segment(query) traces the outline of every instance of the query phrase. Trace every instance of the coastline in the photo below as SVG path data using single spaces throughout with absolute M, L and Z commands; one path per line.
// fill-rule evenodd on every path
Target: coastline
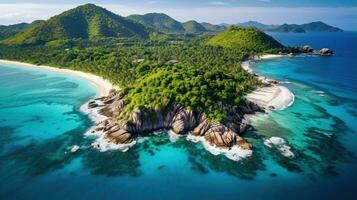
M 105 96 L 109 95 L 110 91 L 113 89 L 118 89 L 118 87 L 113 85 L 113 84 L 106 80 L 101 77 L 92 74 L 79 71 L 48 66 L 41 66 L 17 61 L 5 60 L 0 59 L 0 63 L 9 64 L 13 64 L 36 69 L 44 70 L 61 73 L 72 76 L 77 77 L 86 81 L 90 84 L 94 85 L 98 91 L 97 97 Z M 93 101 L 93 97 L 80 106 L 79 111 L 87 115 L 90 120 L 94 123 L 93 126 L 89 127 L 84 134 L 85 137 L 96 137 L 95 141 L 92 144 L 93 147 L 101 151 L 113 150 L 117 149 L 123 151 L 125 151 L 136 143 L 127 145 L 126 144 L 120 145 L 114 144 L 107 142 L 104 137 L 104 133 L 99 132 L 95 131 L 97 124 L 109 118 L 98 113 L 100 107 L 91 109 L 88 108 L 88 103 Z
M 274 84 L 276 85 L 258 88 L 254 92 L 248 95 L 247 99 L 257 104 L 267 110 L 270 110 L 272 107 L 277 110 L 281 110 L 291 105 L 294 100 L 294 96 L 287 88 Z M 95 141 L 91 145 L 92 147 L 98 149 L 99 151 L 116 150 L 120 150 L 124 152 L 137 143 L 139 141 L 134 141 L 128 144 L 115 144 L 108 141 L 105 137 L 104 131 L 98 130 L 98 124 L 109 118 L 98 113 L 98 110 L 102 107 L 92 108 L 88 108 L 88 103 L 94 101 L 101 101 L 94 99 L 90 99 L 80 107 L 80 111 L 88 115 L 88 116 L 94 123 L 94 125 L 88 129 L 84 135 L 86 137 L 96 137 Z M 83 72 L 78 71 L 47 66 L 39 66 L 21 62 L 4 60 L 0 60 L 0 63 L 11 64 L 17 64 L 22 66 L 58 72 L 81 78 L 96 86 L 101 96 L 107 96 L 112 89 L 119 89 L 109 82 L 98 76 Z M 201 142 L 205 149 L 215 155 L 223 154 L 229 159 L 237 161 L 252 155 L 252 150 L 248 150 L 235 146 L 235 148 L 225 149 L 210 145 L 200 136 L 195 137 L 189 133 L 186 137 L 186 140 L 197 142 Z M 253 58 L 254 61 L 265 59 L 273 59 L 283 57 L 280 55 L 264 55 L 264 56 Z M 251 60 L 242 63 L 242 67 L 249 72 L 253 74 L 253 70 L 250 67 Z M 260 76 L 259 78 L 264 81 L 268 80 L 264 77 Z M 246 120 L 250 120 L 250 116 L 246 116 Z M 179 137 L 179 135 L 174 135 L 175 137 Z
M 263 108 L 268 109 L 282 110 L 290 106 L 294 101 L 294 94 L 290 90 L 283 86 L 276 84 L 278 83 L 272 84 L 268 81 L 272 81 L 262 76 L 258 77 L 265 83 L 272 85 L 273 86 L 266 86 L 257 88 L 255 91 L 247 95 L 247 99 L 252 101 L 256 103 Z M 96 75 L 79 71 L 48 66 L 42 66 L 16 61 L 4 60 L 0 59 L 0 63 L 9 64 L 16 64 L 22 66 L 63 73 L 83 79 L 94 85 L 98 88 L 99 94 L 101 96 L 107 96 L 112 89 L 119 89 L 108 81 Z M 250 60 L 245 61 L 241 63 L 242 68 L 250 73 L 254 73 L 250 65 L 252 61 L 257 61 L 261 60 L 274 59 L 285 57 L 285 55 L 266 54 L 261 56 L 257 56 Z M 88 109 L 87 107 L 88 101 L 82 105 L 80 110 L 85 113 L 89 115 L 93 122 L 99 122 L 107 118 L 97 113 L 97 109 Z
M 266 77 L 259 75 L 259 79 L 266 85 L 258 88 L 256 90 L 246 96 L 247 99 L 257 104 L 262 107 L 266 110 L 282 110 L 292 105 L 295 99 L 295 95 L 287 88 L 283 86 L 279 85 L 278 81 L 267 79 Z M 251 67 L 251 61 L 255 62 L 261 60 L 277 59 L 280 58 L 285 57 L 285 55 L 266 54 L 258 57 L 254 57 L 254 58 L 250 60 L 244 61 L 241 65 L 243 69 L 250 73 L 255 73 Z
M 83 79 L 94 85 L 98 88 L 99 94 L 101 96 L 105 96 L 109 94 L 110 90 L 114 89 L 118 89 L 118 88 L 108 81 L 99 76 L 84 72 L 67 69 L 56 67 L 37 65 L 31 64 L 17 61 L 5 60 L 0 59 L 0 63 L 9 64 L 14 64 L 22 66 L 27 67 L 45 70 L 62 73 L 66 74 Z

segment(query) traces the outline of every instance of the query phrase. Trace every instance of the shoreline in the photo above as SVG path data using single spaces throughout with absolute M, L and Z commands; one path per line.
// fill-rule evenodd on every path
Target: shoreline
M 17 61 L 5 60 L 0 59 L 0 63 L 9 64 L 13 64 L 20 65 L 20 66 L 32 68 L 45 70 L 62 73 L 76 77 L 85 80 L 94 85 L 95 85 L 98 90 L 99 94 L 97 95 L 101 96 L 105 96 L 109 94 L 110 90 L 114 89 L 118 89 L 119 88 L 115 86 L 107 80 L 106 80 L 99 76 L 85 72 L 68 69 L 61 68 L 57 67 L 46 66 L 30 64 L 30 63 L 21 62 Z
M 112 89 L 119 89 L 108 81 L 98 76 L 89 73 L 67 69 L 60 68 L 48 66 L 41 66 L 17 61 L 5 60 L 0 59 L 0 63 L 7 64 L 11 64 L 20 65 L 20 67 L 25 67 L 56 72 L 79 78 L 89 83 L 94 85 L 97 90 L 96 96 L 89 99 L 79 107 L 79 112 L 80 112 L 88 116 L 88 117 L 94 124 L 86 130 L 83 134 L 84 137 L 95 137 L 95 139 L 91 145 L 93 148 L 97 149 L 102 152 L 109 150 L 120 150 L 124 152 L 128 150 L 132 146 L 137 142 L 130 144 L 122 144 L 124 145 L 109 143 L 104 137 L 104 133 L 94 130 L 97 128 L 97 124 L 109 118 L 102 115 L 97 111 L 102 107 L 92 108 L 93 109 L 88 108 L 88 104 L 92 101 L 97 97 L 108 96 Z
M 254 91 L 246 96 L 248 100 L 253 102 L 264 108 L 266 111 L 273 110 L 283 110 L 287 108 L 293 104 L 295 99 L 295 95 L 287 88 L 279 84 L 277 81 L 268 79 L 266 77 L 259 75 L 259 78 L 266 86 L 259 87 Z M 267 54 L 260 56 L 254 57 L 253 59 L 242 62 L 241 66 L 245 70 L 250 73 L 254 73 L 254 71 L 251 67 L 251 62 L 254 62 L 262 60 L 276 59 L 284 57 L 286 55 Z
M 271 109 L 282 110 L 288 107 L 293 104 L 295 97 L 293 93 L 287 88 L 278 84 L 274 84 L 271 86 L 259 87 L 254 91 L 247 95 L 247 99 L 258 104 L 260 106 L 268 110 Z M 66 74 L 83 79 L 96 86 L 99 92 L 99 96 L 107 96 L 112 89 L 119 89 L 108 81 L 99 76 L 84 72 L 69 69 L 65 69 L 56 67 L 36 65 L 17 61 L 5 60 L 0 59 L 0 63 L 9 64 L 16 64 L 21 66 L 28 67 L 62 73 Z M 255 62 L 261 60 L 275 59 L 285 57 L 285 55 L 270 54 L 266 54 L 261 56 L 257 56 L 250 60 L 245 61 L 241 63 L 242 68 L 250 73 L 254 73 L 254 72 L 250 65 L 253 60 Z M 96 109 L 87 109 L 87 104 L 94 99 L 90 99 L 80 107 L 80 111 L 88 115 L 93 122 L 97 123 L 107 118 L 98 113 Z M 259 75 L 259 79 L 260 79 L 267 84 L 270 80 L 264 77 Z
M 94 124 L 84 133 L 84 137 L 96 137 L 91 146 L 101 152 L 109 150 L 119 150 L 125 152 L 139 141 L 137 141 L 127 144 L 115 144 L 108 141 L 105 137 L 104 132 L 97 130 L 99 123 L 109 118 L 98 113 L 98 110 L 102 107 L 92 108 L 88 108 L 88 103 L 92 101 L 97 101 L 94 98 L 90 99 L 80 107 L 79 111 L 87 115 Z M 292 93 L 287 88 L 277 85 L 269 87 L 261 87 L 248 95 L 247 99 L 256 103 L 260 106 L 267 110 L 273 108 L 279 110 L 281 110 L 289 106 L 293 103 L 294 97 Z M 63 73 L 73 76 L 81 78 L 96 86 L 101 96 L 105 96 L 109 95 L 110 91 L 117 88 L 109 82 L 98 76 L 84 72 L 78 71 L 47 66 L 39 66 L 21 62 L 5 60 L 0 60 L 0 63 L 11 64 L 17 64 L 22 66 Z M 223 149 L 210 145 L 201 137 L 195 137 L 188 133 L 185 139 L 194 142 L 201 142 L 204 148 L 214 155 L 222 154 L 231 160 L 238 161 L 252 155 L 252 150 L 246 150 L 236 146 L 230 149 Z M 266 55 L 252 59 L 255 61 L 265 59 L 273 59 L 283 57 L 280 55 Z M 242 63 L 242 68 L 251 73 L 254 73 L 250 66 L 251 59 Z M 174 140 L 176 140 L 179 135 L 174 134 Z M 265 77 L 259 76 L 260 79 L 267 80 Z M 244 117 L 249 121 L 249 116 Z

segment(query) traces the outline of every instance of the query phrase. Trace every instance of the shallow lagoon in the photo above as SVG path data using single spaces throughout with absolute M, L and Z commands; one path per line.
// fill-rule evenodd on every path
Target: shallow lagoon
M 259 62 L 254 68 L 256 72 L 283 81 L 285 86 L 294 92 L 296 96 L 295 103 L 288 109 L 257 117 L 253 122 L 255 130 L 246 134 L 246 138 L 255 145 L 253 156 L 240 162 L 234 162 L 223 156 L 214 156 L 205 150 L 202 145 L 190 142 L 184 137 L 173 143 L 166 134 L 155 137 L 143 139 L 127 152 L 110 151 L 101 153 L 89 146 L 94 138 L 85 138 L 83 134 L 92 125 L 87 117 L 79 112 L 79 107 L 89 98 L 96 95 L 96 88 L 82 80 L 65 75 L 14 66 L 0 66 L 0 199 L 96 199 L 100 198 L 167 199 L 197 198 L 214 199 L 228 198 L 275 199 L 279 197 L 289 199 L 314 198 L 335 199 L 353 199 L 357 177 L 357 163 L 355 157 L 357 151 L 356 120 L 356 65 L 351 57 L 352 49 L 340 44 L 349 41 L 356 41 L 357 34 L 347 32 L 338 34 L 278 34 L 274 36 L 286 44 L 296 45 L 308 43 L 319 49 L 324 44 L 336 51 L 336 57 L 301 57 Z M 285 138 L 295 155 L 293 159 L 286 158 L 275 148 L 269 148 L 263 144 L 264 140 L 272 136 Z M 82 148 L 76 153 L 69 152 L 72 145 L 78 145 Z

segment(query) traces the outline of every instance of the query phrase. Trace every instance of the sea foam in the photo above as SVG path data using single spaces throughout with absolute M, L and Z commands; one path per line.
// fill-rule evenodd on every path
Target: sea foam
M 219 155 L 221 154 L 232 160 L 237 161 L 239 161 L 252 155 L 254 153 L 252 152 L 254 151 L 241 148 L 236 145 L 230 148 L 224 149 L 226 148 L 220 148 L 212 145 L 207 142 L 204 138 L 205 137 L 197 136 L 193 136 L 192 134 L 188 134 L 186 138 L 189 141 L 196 143 L 201 142 L 206 150 L 210 152 L 211 154 L 215 155 Z
M 288 158 L 294 158 L 295 156 L 295 154 L 291 151 L 291 147 L 287 145 L 285 140 L 284 139 L 279 137 L 274 136 L 267 139 L 264 142 L 264 144 L 270 148 L 275 148 L 284 156 Z

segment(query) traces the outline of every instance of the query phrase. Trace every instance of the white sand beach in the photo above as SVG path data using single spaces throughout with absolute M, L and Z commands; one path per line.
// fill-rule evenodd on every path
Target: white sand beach
M 275 86 L 266 87 L 262 87 L 249 94 L 246 98 L 251 101 L 256 103 L 260 106 L 269 109 L 282 110 L 291 105 L 294 101 L 294 95 L 290 90 L 283 86 L 273 85 Z
M 293 93 L 287 88 L 283 86 L 281 86 L 277 84 L 271 84 L 271 86 L 260 87 L 253 92 L 247 95 L 246 98 L 251 101 L 256 103 L 267 110 L 272 109 L 278 110 L 282 110 L 288 107 L 293 104 L 295 97 Z M 259 60 L 282 58 L 285 55 L 280 55 L 268 54 L 266 55 L 260 56 L 256 58 L 254 58 L 254 61 Z M 251 61 L 246 61 L 241 64 L 242 68 L 250 73 L 253 73 L 253 69 L 251 69 L 250 65 Z M 269 80 L 264 77 L 260 76 L 259 78 L 264 82 L 268 82 Z
M 15 64 L 20 65 L 25 67 L 38 68 L 40 69 L 63 73 L 78 77 L 86 80 L 95 85 L 98 89 L 101 96 L 103 96 L 108 95 L 111 89 L 118 89 L 117 87 L 112 84 L 108 81 L 98 76 L 92 74 L 79 71 L 54 67 L 46 66 L 40 66 L 27 63 L 5 60 L 0 60 L 0 63 L 9 64 Z
M 281 58 L 287 55 L 270 54 L 264 54 L 266 55 L 259 56 L 254 59 L 259 60 L 274 59 Z

